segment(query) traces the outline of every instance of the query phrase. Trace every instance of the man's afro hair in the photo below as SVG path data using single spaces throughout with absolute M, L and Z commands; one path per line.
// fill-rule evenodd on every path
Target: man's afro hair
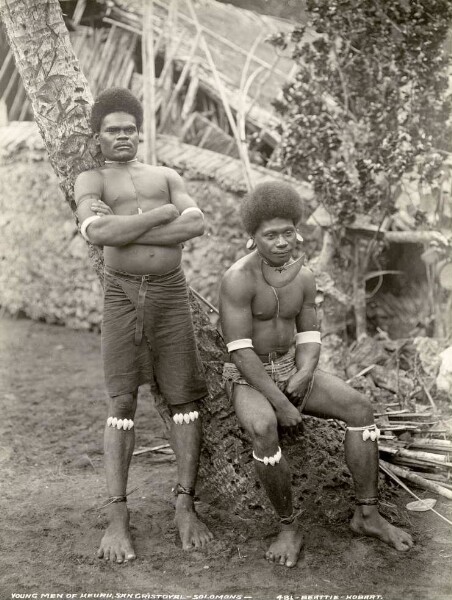
M 112 87 L 101 92 L 97 97 L 92 107 L 90 120 L 90 124 L 93 132 L 99 132 L 101 127 L 102 121 L 104 117 L 111 113 L 118 112 L 125 112 L 135 117 L 137 128 L 140 129 L 143 121 L 143 108 L 139 101 L 128 89 L 119 87 Z
M 256 231 L 262 222 L 276 218 L 289 219 L 296 225 L 301 219 L 303 212 L 303 206 L 301 198 L 296 190 L 289 183 L 278 181 L 269 181 L 257 185 L 244 199 L 241 206 L 241 216 L 244 227 L 248 234 L 254 235 Z

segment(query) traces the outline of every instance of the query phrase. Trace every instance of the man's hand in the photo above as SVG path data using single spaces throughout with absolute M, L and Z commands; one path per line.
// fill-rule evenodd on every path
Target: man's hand
M 112 209 L 105 203 L 102 200 L 98 199 L 93 201 L 90 208 L 91 208 L 92 212 L 96 213 L 96 215 L 100 216 L 100 217 L 114 214 Z
M 156 213 L 165 220 L 165 224 L 173 221 L 178 218 L 180 214 L 178 210 L 174 204 L 169 203 L 159 207 L 151 210 L 156 211 L 155 215 Z
M 294 427 L 301 423 L 302 419 L 301 415 L 297 408 L 294 406 L 288 401 L 282 405 L 275 408 L 275 413 L 277 418 L 278 424 L 282 427 Z
M 285 391 L 288 396 L 294 399 L 302 401 L 307 391 L 308 387 L 314 373 L 307 371 L 298 371 L 289 378 Z

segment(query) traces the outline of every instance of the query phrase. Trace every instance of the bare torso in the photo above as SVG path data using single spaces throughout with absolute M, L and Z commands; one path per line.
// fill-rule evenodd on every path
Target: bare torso
M 130 215 L 148 211 L 171 202 L 168 185 L 164 169 L 137 162 L 107 164 L 99 170 L 103 178 L 103 189 L 102 200 L 118 215 Z M 122 246 L 104 246 L 104 256 L 105 264 L 115 269 L 136 274 L 159 273 L 165 273 L 175 268 L 180 264 L 182 249 L 180 244 L 172 246 L 154 246 L 134 243 Z
M 247 274 L 246 280 L 252 289 L 251 311 L 252 315 L 252 338 L 254 348 L 257 354 L 265 355 L 271 352 L 285 352 L 293 345 L 295 330 L 295 321 L 302 308 L 304 297 L 305 278 L 310 274 L 309 270 L 297 263 L 280 273 L 264 264 L 259 254 L 255 252 L 238 261 L 232 268 L 242 270 Z

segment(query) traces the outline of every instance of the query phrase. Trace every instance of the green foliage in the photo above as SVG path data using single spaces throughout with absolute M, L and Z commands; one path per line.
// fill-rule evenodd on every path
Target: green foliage
M 450 141 L 451 128 L 445 124 L 449 116 L 450 102 L 447 85 L 445 41 L 452 18 L 452 1 L 446 0 L 307 0 L 308 21 L 304 26 L 295 28 L 289 37 L 278 34 L 270 40 L 278 49 L 290 50 L 299 67 L 294 80 L 283 89 L 282 99 L 276 103 L 277 110 L 283 115 L 282 140 L 276 161 L 286 172 L 311 182 L 318 198 L 333 216 L 339 230 L 342 225 L 352 222 L 356 215 L 368 215 L 375 224 L 393 212 L 397 185 L 402 175 L 416 166 L 425 177 L 437 170 L 439 154 L 433 154 L 433 147 L 446 150 Z

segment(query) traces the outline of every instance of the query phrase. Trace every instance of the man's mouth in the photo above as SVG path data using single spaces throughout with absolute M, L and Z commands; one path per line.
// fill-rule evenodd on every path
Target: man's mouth
M 121 144 L 123 145 L 119 145 L 115 146 L 115 149 L 118 150 L 126 150 L 131 149 L 131 146 L 127 144 Z

